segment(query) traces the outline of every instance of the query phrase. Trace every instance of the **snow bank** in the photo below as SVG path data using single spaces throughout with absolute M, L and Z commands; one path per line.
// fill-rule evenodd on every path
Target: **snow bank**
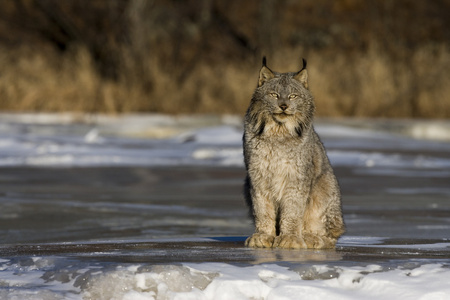
M 272 264 L 267 264 L 252 266 L 239 266 L 221 263 L 184 264 L 174 265 L 119 265 L 114 267 L 98 266 L 75 267 L 69 261 L 63 266 L 58 258 L 35 257 L 27 262 L 23 261 L 4 260 L 0 261 L 0 299 L 97 299 L 133 300 L 148 299 L 212 299 L 216 300 L 227 299 L 243 300 L 252 299 L 268 299 L 272 300 L 299 299 L 446 299 L 450 293 L 450 268 L 448 263 L 429 263 L 417 261 L 377 264 L 336 265 L 332 266 L 317 264 L 294 264 L 289 267 Z
M 212 299 L 217 300 L 234 299 L 238 300 L 257 299 L 269 299 L 273 300 L 290 299 L 444 299 L 450 294 L 448 283 L 450 277 L 450 268 L 442 264 L 406 264 L 395 268 L 378 265 L 373 265 L 349 267 L 332 267 L 317 265 L 292 270 L 286 267 L 275 265 L 264 265 L 249 267 L 239 267 L 226 264 L 212 264 L 185 265 L 181 266 L 158 266 L 158 270 L 145 271 L 134 266 L 99 276 L 91 287 L 82 293 L 89 298 L 95 295 L 95 299 Z
M 243 166 L 242 143 L 242 128 L 240 118 L 230 116 L 220 117 L 173 117 L 157 115 L 129 115 L 118 117 L 97 116 L 81 122 L 69 115 L 37 115 L 3 115 L 0 120 L 0 166 L 44 166 L 48 167 L 105 166 L 145 166 L 196 165 Z M 349 126 L 331 122 L 319 123 L 315 125 L 327 148 L 330 159 L 334 166 L 362 167 L 369 169 L 379 167 L 391 170 L 432 168 L 440 170 L 448 170 L 450 166 L 450 157 L 441 155 L 450 150 L 450 144 L 410 139 L 387 132 Z M 437 156 L 420 154 L 431 151 L 442 154 Z

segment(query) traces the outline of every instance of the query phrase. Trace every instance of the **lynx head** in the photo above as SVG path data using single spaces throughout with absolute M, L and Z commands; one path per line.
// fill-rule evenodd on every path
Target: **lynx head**
M 249 123 L 253 123 L 253 127 L 258 134 L 263 133 L 268 127 L 273 128 L 279 132 L 286 132 L 301 135 L 311 125 L 315 109 L 314 100 L 308 88 L 308 74 L 306 70 L 306 60 L 303 58 L 303 66 L 301 70 L 297 72 L 281 73 L 275 72 L 267 67 L 266 59 L 264 56 L 262 68 L 259 73 L 258 85 L 254 93 L 247 115 Z
M 303 66 L 300 71 L 291 73 L 281 73 L 275 72 L 268 68 L 264 56 L 262 68 L 259 75 L 258 86 L 255 92 L 259 97 L 260 101 L 264 103 L 268 110 L 273 116 L 275 120 L 282 122 L 291 117 L 307 117 L 314 112 L 314 105 L 312 96 L 308 89 L 308 76 L 306 68 L 306 60 L 303 59 Z
M 252 102 L 248 113 L 252 119 L 261 124 L 267 125 L 267 119 L 271 117 L 274 122 L 280 126 L 295 128 L 295 131 L 300 135 L 303 130 L 310 126 L 315 111 L 314 100 L 308 88 L 308 76 L 306 68 L 306 60 L 303 58 L 303 66 L 300 71 L 284 73 L 275 72 L 268 68 L 266 63 L 266 59 L 264 56 L 262 67 L 259 74 L 258 85 L 253 95 Z

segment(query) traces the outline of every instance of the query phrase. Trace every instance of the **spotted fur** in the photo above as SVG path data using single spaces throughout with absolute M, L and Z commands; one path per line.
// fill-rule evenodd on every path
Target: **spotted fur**
M 244 194 L 255 224 L 255 233 L 246 240 L 246 246 L 253 247 L 307 248 L 333 248 L 338 238 L 345 230 L 341 209 L 340 189 L 323 146 L 313 127 L 313 120 L 315 109 L 314 100 L 309 90 L 305 59 L 301 71 L 290 73 L 277 73 L 268 68 L 264 57 L 258 80 L 258 85 L 252 97 L 244 122 L 244 156 L 247 173 L 244 189 Z

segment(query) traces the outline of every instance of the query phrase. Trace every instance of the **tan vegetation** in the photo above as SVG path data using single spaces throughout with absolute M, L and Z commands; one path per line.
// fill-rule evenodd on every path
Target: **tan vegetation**
M 281 1 L 268 0 L 260 1 L 223 1 L 211 0 L 195 1 L 131 0 L 127 1 L 31 0 L 4 0 L 0 14 L 0 109 L 4 111 L 75 111 L 115 113 L 137 111 L 171 113 L 244 113 L 256 83 L 262 55 L 267 55 L 269 66 L 278 71 L 295 71 L 301 67 L 301 57 L 307 58 L 311 89 L 316 98 L 318 114 L 322 116 L 412 117 L 433 118 L 450 118 L 450 62 L 449 1 L 335 0 L 332 5 L 327 0 Z

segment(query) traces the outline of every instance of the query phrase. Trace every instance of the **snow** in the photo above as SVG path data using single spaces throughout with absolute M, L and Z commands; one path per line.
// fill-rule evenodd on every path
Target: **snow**
M 301 274 L 288 268 L 275 265 L 263 265 L 243 268 L 225 264 L 199 264 L 189 266 L 188 270 L 183 266 L 171 272 L 169 277 L 163 273 L 144 273 L 138 275 L 145 278 L 146 282 L 145 287 L 150 285 L 158 287 L 153 299 L 277 299 L 435 299 L 443 299 L 450 294 L 450 286 L 446 283 L 450 276 L 450 269 L 441 264 L 425 264 L 413 269 L 399 267 L 392 270 L 385 270 L 381 265 L 369 265 L 362 267 L 340 267 L 336 269 L 325 266 L 312 266 L 309 271 L 316 272 L 318 278 L 303 279 Z M 136 285 L 136 290 L 128 291 L 124 296 L 130 293 L 149 293 Z M 323 273 L 333 273 L 328 280 L 320 278 Z M 108 276 L 103 280 L 109 280 Z
M 239 266 L 221 263 L 182 264 L 178 265 L 138 265 L 118 266 L 112 269 L 98 269 L 94 267 L 90 269 L 68 270 L 50 276 L 46 271 L 47 265 L 58 262 L 57 260 L 38 258 L 33 265 L 23 267 L 16 264 L 3 262 L 0 280 L 2 284 L 0 295 L 1 299 L 130 299 L 212 299 L 216 300 L 227 299 L 268 299 L 272 300 L 295 299 L 445 299 L 450 295 L 450 269 L 447 263 L 406 263 L 393 266 L 373 264 L 350 266 L 304 265 L 298 268 L 291 268 L 274 264 L 265 264 L 253 266 Z
M 28 258 L 0 258 L 0 299 L 134 299 L 272 299 L 450 299 L 450 260 L 424 260 L 397 262 L 375 262 L 368 264 L 352 262 L 330 265 L 324 263 L 270 264 L 246 265 L 219 263 L 180 263 L 175 265 L 121 264 L 100 265 L 71 261 L 64 257 L 35 257 Z M 0 114 L 0 167 L 53 167 L 160 166 L 243 166 L 241 120 L 237 117 L 174 117 L 153 115 L 147 116 L 98 116 L 84 117 L 69 115 Z M 318 122 L 315 126 L 327 149 L 332 165 L 340 167 L 350 167 L 354 173 L 385 174 L 409 177 L 420 176 L 448 178 L 450 171 L 450 149 L 448 123 L 442 122 L 427 123 L 423 121 L 402 127 L 407 134 L 351 125 L 344 122 Z M 341 245 L 378 248 L 385 247 L 415 249 L 448 249 L 450 242 L 384 246 L 383 238 L 346 236 L 340 240 Z M 449 195 L 450 188 L 428 189 L 409 188 L 391 188 L 388 192 L 395 194 L 431 193 Z M 109 208 L 108 203 L 97 202 L 88 204 L 94 208 Z M 450 226 L 429 224 L 420 226 L 436 226 L 445 230 Z M 206 226 L 215 226 L 212 221 L 204 220 Z M 171 210 L 184 208 L 170 206 Z
M 0 119 L 0 166 L 43 166 L 47 167 L 124 166 L 204 165 L 221 166 L 243 166 L 242 139 L 242 121 L 237 117 L 229 116 L 221 117 L 173 117 L 158 115 L 128 115 L 112 117 L 102 116 L 91 116 L 88 120 L 80 121 L 75 116 L 63 115 L 58 119 L 57 115 L 13 115 L 3 114 Z M 414 170 L 427 170 L 436 174 L 447 174 L 450 167 L 450 157 L 442 156 L 442 152 L 450 151 L 450 143 L 415 139 L 397 135 L 392 132 L 349 126 L 331 122 L 318 122 L 315 127 L 325 143 L 331 163 L 335 166 L 361 167 L 361 172 L 387 172 L 403 174 L 414 174 Z M 440 152 L 441 155 L 432 156 L 421 154 L 421 150 Z M 439 123 L 428 125 L 422 122 L 423 128 L 435 128 Z M 447 128 L 448 123 L 442 123 L 443 128 Z

